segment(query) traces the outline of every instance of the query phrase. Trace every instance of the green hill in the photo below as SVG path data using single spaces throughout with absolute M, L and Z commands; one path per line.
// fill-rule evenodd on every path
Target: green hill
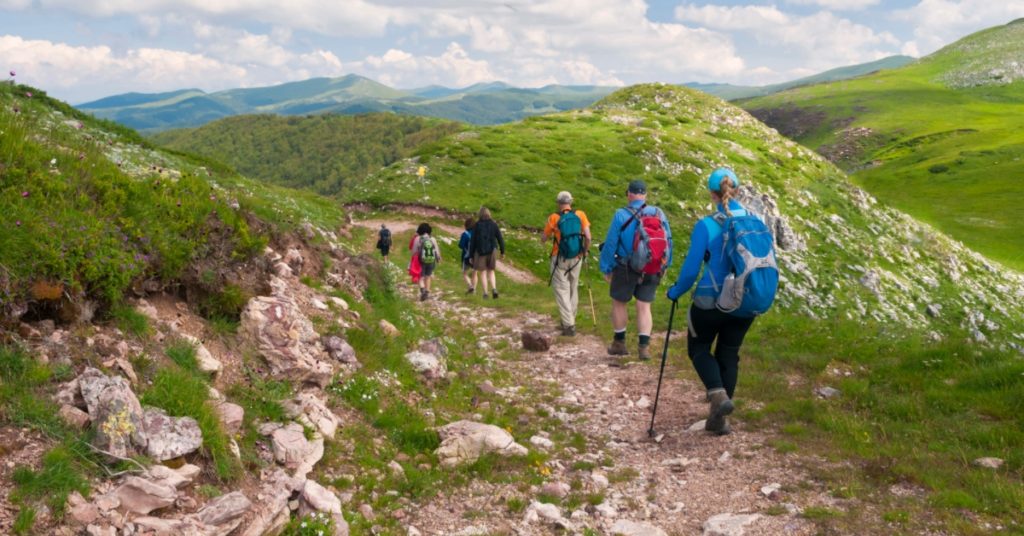
M 1019 223 L 1024 216 L 1024 190 L 1017 179 L 1024 171 L 1024 76 L 1018 59 L 1024 55 L 1024 23 L 1019 21 L 979 32 L 946 47 L 912 65 L 847 81 L 810 86 L 743 102 L 742 106 L 782 133 L 814 149 L 853 174 L 855 180 L 884 201 L 934 225 L 981 252 L 1018 269 L 1024 267 L 1024 236 L 1019 231 Z
M 333 227 L 343 215 L 331 202 L 304 192 L 291 192 L 245 179 L 218 163 L 158 150 L 136 133 L 112 123 L 97 120 L 28 86 L 0 85 L 0 179 L 0 209 L 5 215 L 6 230 L 0 237 L 0 323 L 39 308 L 58 308 L 68 321 L 98 303 L 102 309 L 119 304 L 130 287 L 160 288 L 183 284 L 219 293 L 227 280 L 201 278 L 205 269 L 221 270 L 261 252 L 274 232 L 296 228 L 303 220 Z
M 517 120 L 527 116 L 587 106 L 611 92 L 612 88 L 593 86 L 548 86 L 537 89 L 519 89 L 500 82 L 478 84 L 461 89 L 431 87 L 408 91 L 395 89 L 357 75 L 348 75 L 338 78 L 319 78 L 260 88 L 232 89 L 208 94 L 198 90 L 184 90 L 150 95 L 134 93 L 113 96 L 78 105 L 80 109 L 101 118 L 110 119 L 141 131 L 153 132 L 176 128 L 196 127 L 221 118 L 243 114 L 270 113 L 284 115 L 300 115 L 324 113 L 359 114 L 374 112 L 390 112 L 447 119 L 476 124 L 494 124 Z
M 729 84 L 691 82 L 683 85 L 729 100 L 743 99 L 769 95 L 796 87 L 854 78 L 886 69 L 892 69 L 901 67 L 916 60 L 910 56 L 891 56 L 882 59 L 866 63 L 832 69 L 821 73 L 781 83 L 762 86 L 740 86 Z
M 359 179 L 410 154 L 422 144 L 433 142 L 462 128 L 459 124 L 420 117 L 379 113 L 349 116 L 326 114 L 316 116 L 286 117 L 271 115 L 248 115 L 225 118 L 194 129 L 184 129 L 162 132 L 151 137 L 155 143 L 176 150 L 200 155 L 229 164 L 246 176 L 293 188 L 304 188 L 328 195 L 336 194 L 347 181 Z

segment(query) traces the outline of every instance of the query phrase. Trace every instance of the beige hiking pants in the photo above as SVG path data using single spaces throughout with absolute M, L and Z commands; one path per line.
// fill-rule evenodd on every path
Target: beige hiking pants
M 552 257 L 550 263 L 553 273 L 551 279 L 551 285 L 554 291 L 556 302 L 558 306 L 562 326 L 574 326 L 577 313 L 579 297 L 578 290 L 579 278 L 583 263 L 581 259 L 560 259 Z

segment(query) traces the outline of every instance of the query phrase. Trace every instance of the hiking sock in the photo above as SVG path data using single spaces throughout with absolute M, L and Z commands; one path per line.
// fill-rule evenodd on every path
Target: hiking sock
M 641 334 L 638 336 L 639 340 L 639 345 L 642 346 L 649 346 L 650 344 L 650 335 Z
M 619 341 L 625 341 L 626 337 L 626 330 L 624 329 L 620 331 L 614 331 L 614 335 L 613 339 Z

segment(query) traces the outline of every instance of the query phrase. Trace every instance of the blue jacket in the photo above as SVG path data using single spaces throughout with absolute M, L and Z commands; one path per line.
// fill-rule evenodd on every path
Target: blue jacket
M 626 228 L 621 228 L 632 216 L 632 212 L 624 207 L 616 211 L 604 241 L 601 252 L 599 266 L 602 274 L 609 274 L 621 263 L 619 259 L 627 259 L 632 252 L 634 236 L 640 219 L 635 217 Z M 667 220 L 663 212 L 655 207 L 648 206 L 644 210 L 643 215 L 651 215 L 656 213 L 660 216 L 667 240 L 666 266 L 671 266 L 673 246 L 671 231 Z M 636 200 L 629 203 L 629 207 L 635 210 L 639 209 L 645 202 L 641 200 Z
M 459 247 L 462 252 L 462 259 L 468 259 L 469 257 L 471 236 L 471 232 L 467 230 L 462 233 L 460 238 Z
M 724 257 L 722 227 L 714 220 L 713 216 L 708 216 L 697 222 L 692 232 L 690 246 L 677 280 L 667 292 L 668 299 L 676 300 L 688 291 L 700 275 L 703 265 L 707 265 L 693 294 L 695 296 L 717 297 L 723 281 L 728 272 L 729 267 Z M 729 205 L 730 211 L 736 216 L 746 214 L 740 203 L 730 199 Z M 719 212 L 724 211 L 720 203 L 718 207 Z

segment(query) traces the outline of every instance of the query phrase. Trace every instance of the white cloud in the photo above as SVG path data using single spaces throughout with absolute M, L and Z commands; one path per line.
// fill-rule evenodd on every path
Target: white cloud
M 362 62 L 354 64 L 355 69 L 386 84 L 399 87 L 410 87 L 414 85 L 441 84 L 453 84 L 460 87 L 482 82 L 494 81 L 498 78 L 492 71 L 487 61 L 472 59 L 459 43 L 451 42 L 444 53 L 438 56 L 415 56 L 402 50 L 392 49 L 381 56 L 369 56 Z
M 774 6 L 727 6 L 683 4 L 676 8 L 675 15 L 678 20 L 694 23 L 716 29 L 749 34 L 764 47 L 776 50 L 779 56 L 801 59 L 805 68 L 817 70 L 875 60 L 894 53 L 902 43 L 889 32 L 880 32 L 825 11 L 806 16 L 797 16 L 783 12 Z
M 111 94 L 112 90 L 161 91 L 171 88 L 195 87 L 200 80 L 205 87 L 231 87 L 247 76 L 245 68 L 226 64 L 201 55 L 178 51 L 149 48 L 132 49 L 122 53 L 115 53 L 110 47 L 102 46 L 91 47 L 75 46 L 42 40 L 25 40 L 18 36 L 0 35 L 0 54 L 17 73 L 19 81 L 41 87 L 59 96 L 73 91 L 78 99 L 94 98 Z
M 869 7 L 880 4 L 880 0 L 787 0 L 788 3 L 802 5 L 813 5 L 832 10 L 844 10 L 853 11 L 862 10 Z
M 1024 0 L 1003 0 L 999 1 L 979 0 L 921 0 L 918 4 L 908 9 L 897 11 L 893 16 L 898 20 L 907 22 L 913 25 L 914 41 L 907 44 L 904 50 L 916 50 L 923 54 L 928 54 L 962 37 L 985 28 L 1007 23 L 1015 19 L 1024 17 Z

